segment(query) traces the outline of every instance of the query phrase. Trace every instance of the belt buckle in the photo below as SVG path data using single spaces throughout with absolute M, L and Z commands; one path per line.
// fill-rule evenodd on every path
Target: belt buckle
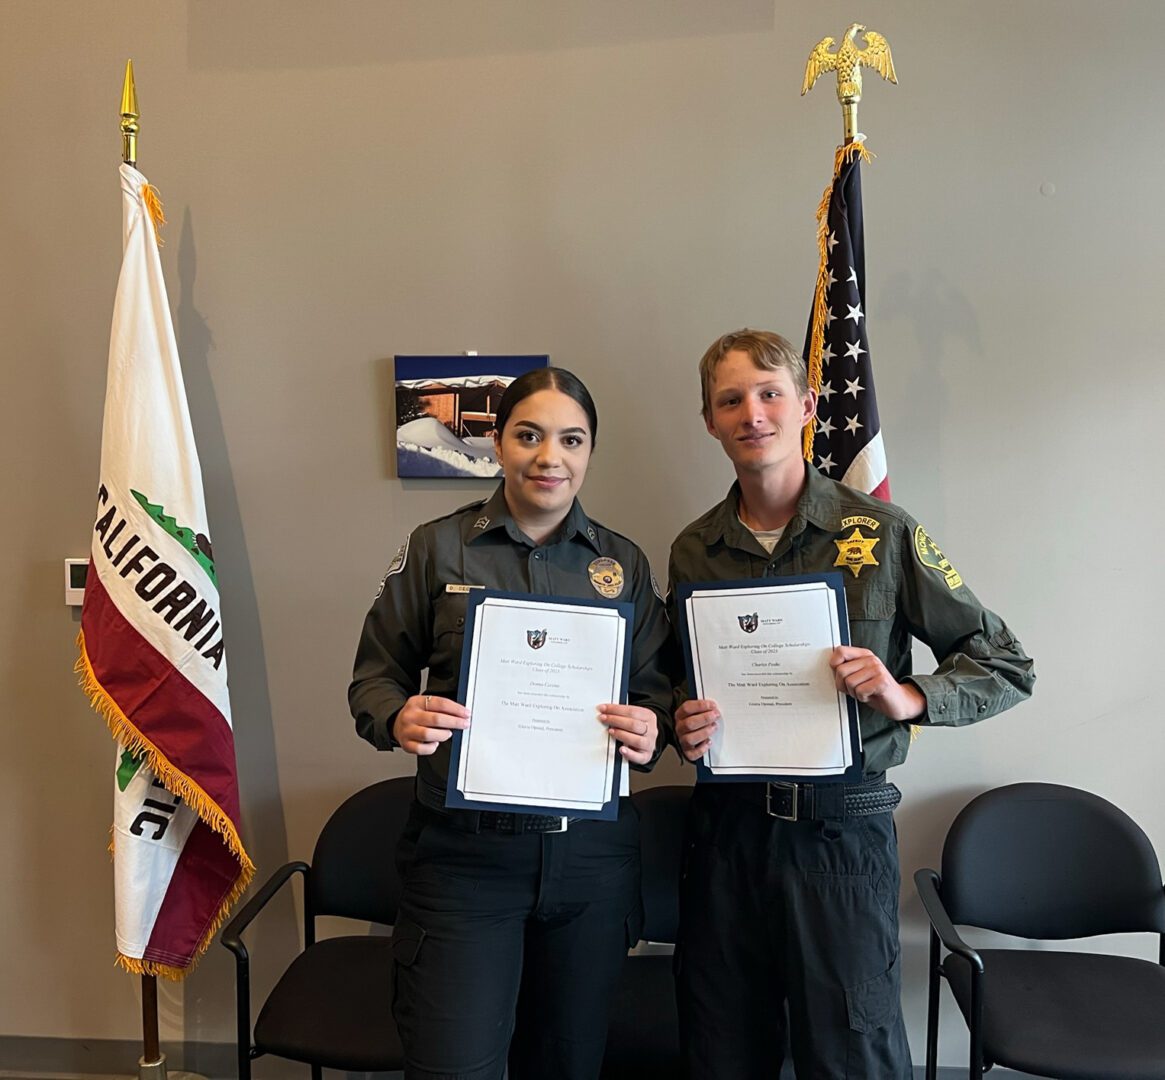
M 793 822 L 798 821 L 798 784 L 791 782 L 767 782 L 766 789 L 765 809 L 768 816 L 782 820 Z M 791 814 L 780 813 L 772 809 L 772 794 L 774 788 L 786 789 L 790 792 Z
M 559 827 L 552 829 L 546 830 L 547 833 L 555 834 L 556 833 L 565 833 L 568 828 L 569 818 L 563 815 L 560 819 Z

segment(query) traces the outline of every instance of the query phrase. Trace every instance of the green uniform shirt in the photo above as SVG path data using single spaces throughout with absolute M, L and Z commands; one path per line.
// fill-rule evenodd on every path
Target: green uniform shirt
M 348 697 L 358 733 L 379 749 L 393 749 L 392 726 L 407 698 L 421 692 L 422 671 L 428 668 L 427 693 L 456 699 L 468 600 L 466 585 L 560 597 L 611 599 L 634 604 L 628 703 L 650 707 L 657 713 L 660 735 L 652 765 L 666 744 L 675 664 L 666 612 L 656 590 L 646 556 L 632 541 L 588 519 L 577 499 L 557 535 L 537 546 L 514 525 L 500 485 L 492 497 L 415 528 L 395 557 L 364 622 Z M 418 773 L 430 783 L 444 789 L 449 765 L 449 745 L 446 741 L 431 755 L 418 758 Z
M 738 518 L 740 487 L 735 483 L 724 501 L 684 529 L 672 545 L 668 574 L 673 604 L 675 585 L 839 570 L 844 577 L 852 644 L 873 651 L 898 681 L 909 680 L 926 696 L 926 710 L 916 724 L 964 725 L 995 715 L 1029 696 L 1035 679 L 1032 662 L 1002 619 L 982 605 L 919 524 L 900 507 L 850 489 L 806 465 L 806 484 L 794 514 L 770 556 Z M 910 728 L 858 703 L 866 775 L 878 773 L 905 761 L 910 743 Z M 911 637 L 928 644 L 939 663 L 930 675 L 911 675 Z

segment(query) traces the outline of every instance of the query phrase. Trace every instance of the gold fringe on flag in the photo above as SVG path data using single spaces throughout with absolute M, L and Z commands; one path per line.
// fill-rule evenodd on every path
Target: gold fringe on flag
M 159 248 L 165 245 L 159 229 L 166 224 L 163 207 L 157 188 L 147 182 L 141 187 L 143 200 L 153 222 L 156 241 Z
M 245 891 L 255 874 L 255 865 L 245 851 L 235 826 L 229 817 L 202 788 L 172 764 L 159 749 L 136 728 L 101 684 L 92 668 L 85 646 L 84 634 L 81 630 L 76 638 L 79 654 L 74 669 L 83 692 L 89 697 L 91 705 L 104 719 L 116 741 L 135 755 L 143 755 L 149 767 L 170 793 L 179 797 L 191 807 L 202 821 L 220 835 L 239 864 L 239 875 L 200 939 L 189 967 L 181 968 L 117 954 L 116 964 L 131 973 L 154 975 L 179 980 L 192 971 L 209 946 L 215 934 L 225 921 L 231 909 Z M 111 829 L 110 851 L 115 846 Z
M 822 358 L 825 318 L 827 307 L 826 289 L 828 252 L 828 216 L 832 192 L 843 165 L 856 156 L 869 165 L 874 156 L 859 138 L 851 142 L 837 148 L 832 178 L 825 189 L 817 211 L 817 236 L 819 252 L 819 266 L 812 311 L 812 325 L 808 363 L 808 380 L 810 388 L 816 392 L 820 390 L 822 378 Z M 816 425 L 815 414 L 803 430 L 803 457 L 811 462 Z

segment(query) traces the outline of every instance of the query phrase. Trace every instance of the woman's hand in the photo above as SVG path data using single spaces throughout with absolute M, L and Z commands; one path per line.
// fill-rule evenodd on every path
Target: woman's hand
M 656 715 L 652 710 L 642 706 L 611 704 L 599 705 L 599 719 L 607 726 L 610 733 L 621 743 L 620 752 L 625 760 L 634 764 L 647 764 L 654 755 L 658 733 L 658 725 Z
M 711 737 L 717 731 L 720 714 L 715 701 L 704 699 L 693 699 L 685 702 L 676 709 L 675 716 L 675 726 L 681 751 L 686 759 L 693 762 L 698 761 L 709 749 Z
M 409 753 L 424 756 L 433 754 L 439 745 L 450 738 L 454 729 L 466 729 L 469 725 L 469 712 L 457 702 L 434 695 L 424 694 L 410 697 L 398 713 L 393 726 L 392 734 L 403 750 Z

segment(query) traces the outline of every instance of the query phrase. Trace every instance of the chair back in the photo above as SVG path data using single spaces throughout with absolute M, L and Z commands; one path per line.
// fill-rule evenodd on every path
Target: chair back
M 1038 783 L 1022 783 L 991 790 L 973 799 L 953 821 L 943 848 L 941 891 L 944 905 L 953 922 L 1029 938 L 1066 939 L 1109 933 L 1149 931 L 1165 933 L 1165 898 L 1159 861 L 1147 836 L 1128 815 L 1099 796 L 1070 787 Z
M 411 775 L 378 782 L 354 794 L 338 807 L 325 824 L 316 842 L 312 860 L 308 896 L 313 914 L 338 916 L 390 925 L 395 923 L 401 888 L 395 861 L 396 847 L 405 825 L 414 794 L 415 778 Z
M 678 891 L 681 869 L 685 824 L 692 787 L 673 785 L 643 789 L 632 795 L 632 800 L 639 812 L 642 873 L 642 893 L 645 919 L 642 938 L 655 942 L 675 943 L 678 930 Z

